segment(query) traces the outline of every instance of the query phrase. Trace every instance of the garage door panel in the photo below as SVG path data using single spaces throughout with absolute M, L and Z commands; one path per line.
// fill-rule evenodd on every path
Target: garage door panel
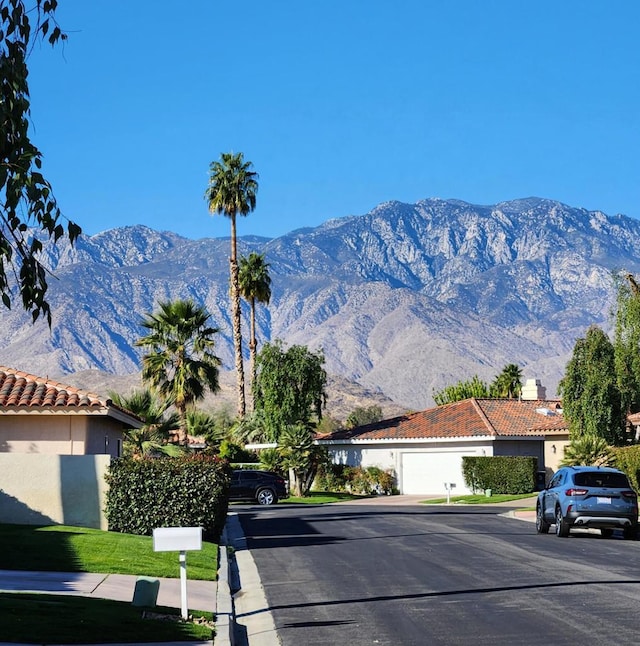
M 462 495 L 472 493 L 465 486 L 462 474 L 462 456 L 467 455 L 476 455 L 473 451 L 440 451 L 436 452 L 406 452 L 401 455 L 401 491 L 405 494 L 413 494 L 446 495 L 445 483 L 454 483 L 456 487 L 451 490 L 453 495 Z

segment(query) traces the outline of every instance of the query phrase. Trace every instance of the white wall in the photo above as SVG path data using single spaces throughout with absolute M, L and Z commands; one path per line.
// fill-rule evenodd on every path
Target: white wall
M 107 530 L 107 522 L 103 512 L 106 502 L 107 487 L 104 477 L 112 458 L 108 455 L 59 455 L 8 453 L 0 453 L 0 522 L 18 524 L 61 524 Z

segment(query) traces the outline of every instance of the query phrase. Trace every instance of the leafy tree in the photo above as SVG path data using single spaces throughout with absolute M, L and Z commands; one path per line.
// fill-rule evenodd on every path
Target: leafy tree
M 612 449 L 604 438 L 594 435 L 589 434 L 575 437 L 574 437 L 565 449 L 564 457 L 560 464 L 563 466 L 577 466 L 581 465 L 590 466 L 613 466 L 615 463 L 615 457 Z
M 237 259 L 236 219 L 238 215 L 245 216 L 255 209 L 258 186 L 258 175 L 251 170 L 252 163 L 244 161 L 243 154 L 222 153 L 220 160 L 211 163 L 209 184 L 205 196 L 211 214 L 222 214 L 231 220 L 230 284 L 233 330 L 237 379 L 238 413 L 239 417 L 244 417 L 246 412 L 244 371 L 242 345 L 240 289 L 239 284 L 239 269 Z
M 522 388 L 522 371 L 517 364 L 507 364 L 502 370 L 500 374 L 496 376 L 489 389 L 492 397 L 505 398 L 515 398 L 519 396 Z
M 329 459 L 326 448 L 314 443 L 313 433 L 309 427 L 301 423 L 286 426 L 280 434 L 278 452 L 281 458 L 283 466 L 289 470 L 289 478 L 292 493 L 296 496 L 307 496 L 320 465 L 326 464 Z
M 474 375 L 471 380 L 465 381 L 460 381 L 456 384 L 447 386 L 443 389 L 434 393 L 434 400 L 438 406 L 474 397 L 481 398 L 489 397 L 490 393 L 488 385 L 480 379 L 478 375 Z
M 145 422 L 141 428 L 124 429 L 124 456 L 139 457 L 157 454 L 176 456 L 184 452 L 183 447 L 170 443 L 171 436 L 170 432 L 178 427 L 179 421 L 177 414 L 168 412 L 169 405 L 167 401 L 162 401 L 148 389 L 137 390 L 127 396 L 110 391 L 109 395 L 114 404 L 138 416 Z
M 359 426 L 376 422 L 382 419 L 383 415 L 381 407 L 377 405 L 373 405 L 366 407 L 356 407 L 348 416 L 345 423 L 346 428 L 354 428 Z
M 611 445 L 619 445 L 625 443 L 625 425 L 621 407 L 621 398 L 616 381 L 614 351 L 613 346 L 606 334 L 598 326 L 591 326 L 587 331 L 585 338 L 580 338 L 576 341 L 572 357 L 567 365 L 565 373 L 559 385 L 564 414 L 569 423 L 570 435 L 572 439 L 586 435 L 594 435 L 602 438 Z
M 137 341 L 136 345 L 150 350 L 142 357 L 143 364 L 142 379 L 153 387 L 162 398 L 174 405 L 180 418 L 180 445 L 187 445 L 187 409 L 190 404 L 203 398 L 207 389 L 215 393 L 219 388 L 218 375 L 219 358 L 213 354 L 215 342 L 213 337 L 219 330 L 209 325 L 210 316 L 206 309 L 190 300 L 159 302 L 159 312 L 146 314 L 141 324 L 150 333 Z
M 51 326 L 51 312 L 46 297 L 48 286 L 46 269 L 39 260 L 43 235 L 55 243 L 66 236 L 72 245 L 81 233 L 80 227 L 67 219 L 66 231 L 60 220 L 64 219 L 53 194 L 51 185 L 41 173 L 42 155 L 29 137 L 30 109 L 27 57 L 37 41 L 46 39 L 52 46 L 67 39 L 55 20 L 57 0 L 36 0 L 35 7 L 27 8 L 23 0 L 1 0 L 0 6 L 0 289 L 3 305 L 9 309 L 19 291 L 23 308 L 31 314 L 34 322 L 42 313 Z M 39 235 L 33 235 L 30 227 L 36 229 Z
M 311 352 L 306 346 L 294 345 L 285 351 L 279 340 L 265 344 L 257 357 L 257 376 L 254 396 L 256 411 L 262 412 L 266 434 L 270 441 L 277 441 L 282 430 L 287 426 L 301 423 L 306 426 L 322 419 L 322 411 L 326 401 L 326 389 L 327 376 L 323 366 L 325 357 L 321 351 Z
M 268 304 L 271 297 L 271 280 L 268 270 L 269 264 L 265 262 L 265 255 L 252 252 L 249 256 L 240 258 L 239 273 L 239 280 L 240 294 L 250 303 L 250 338 L 249 342 L 250 356 L 250 368 L 251 390 L 252 394 L 256 378 L 256 355 L 257 349 L 255 316 L 256 302 Z
M 626 414 L 640 411 L 640 289 L 632 274 L 627 274 L 623 277 L 614 274 L 614 280 L 617 291 L 615 313 L 614 344 L 615 365 L 617 385 L 621 395 L 622 410 Z

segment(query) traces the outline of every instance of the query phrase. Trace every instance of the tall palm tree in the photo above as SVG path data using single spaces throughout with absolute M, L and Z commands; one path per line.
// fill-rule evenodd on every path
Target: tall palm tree
M 179 444 L 187 445 L 187 408 L 190 404 L 203 398 L 207 389 L 215 393 L 219 388 L 218 377 L 219 358 L 213 354 L 215 342 L 213 337 L 219 330 L 209 325 L 210 315 L 204 306 L 197 305 L 191 300 L 159 302 L 159 312 L 146 314 L 140 325 L 149 330 L 149 334 L 136 341 L 135 345 L 150 349 L 143 357 L 142 379 L 153 387 L 162 398 L 174 405 L 180 419 Z
M 241 310 L 236 235 L 236 215 L 246 216 L 255 209 L 258 186 L 258 174 L 252 171 L 252 162 L 244 162 L 243 154 L 222 153 L 220 160 L 211 162 L 209 184 L 204 196 L 211 214 L 221 214 L 229 218 L 231 222 L 230 289 L 232 308 L 232 315 L 235 356 L 235 364 L 237 376 L 238 416 L 244 417 L 246 410 L 241 328 Z
M 148 389 L 136 390 L 127 396 L 112 391 L 108 394 L 114 404 L 135 414 L 144 421 L 144 425 L 138 429 L 125 429 L 125 454 L 135 457 L 140 457 L 159 453 L 171 456 L 175 456 L 184 452 L 184 448 L 174 444 L 169 443 L 171 431 L 175 430 L 179 425 L 179 418 L 176 413 L 166 414 L 170 402 L 162 401 Z
M 240 294 L 250 303 L 250 339 L 249 343 L 250 355 L 250 381 L 252 394 L 256 378 L 256 353 L 257 347 L 255 318 L 256 302 L 268 304 L 271 297 L 271 280 L 268 270 L 269 264 L 265 262 L 264 254 L 253 252 L 247 257 L 241 257 L 239 267 L 239 282 Z

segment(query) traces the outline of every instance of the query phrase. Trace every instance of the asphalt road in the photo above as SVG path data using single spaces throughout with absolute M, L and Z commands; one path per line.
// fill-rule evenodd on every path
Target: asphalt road
M 348 645 L 445 645 L 588 644 L 637 643 L 640 626 L 640 542 L 623 541 L 619 536 L 607 540 L 593 533 L 574 533 L 568 539 L 536 534 L 534 524 L 502 516 L 506 509 L 493 507 L 365 506 L 339 504 L 322 506 L 282 505 L 266 508 L 238 507 L 240 520 L 263 585 L 283 646 Z

